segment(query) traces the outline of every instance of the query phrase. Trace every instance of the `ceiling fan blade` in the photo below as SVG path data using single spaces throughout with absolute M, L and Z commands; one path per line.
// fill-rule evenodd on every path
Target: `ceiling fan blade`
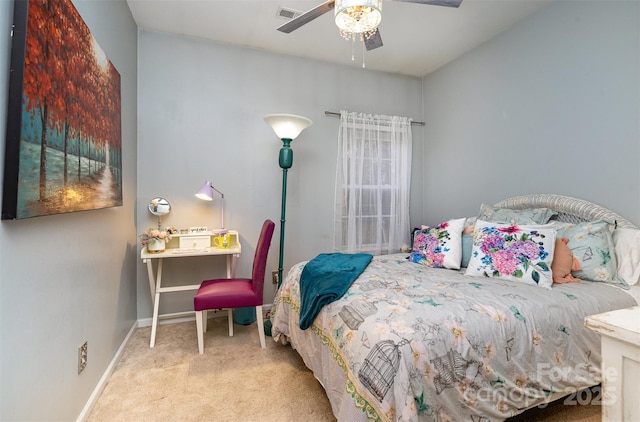
M 375 33 L 370 37 L 368 38 L 364 37 L 364 43 L 367 51 L 369 51 L 380 47 L 384 45 L 383 44 L 380 33 L 379 28 L 377 28 Z
M 452 7 L 456 8 L 459 7 L 463 0 L 393 0 L 395 1 L 415 3 L 423 4 L 428 5 L 436 5 L 441 6 Z
M 285 33 L 289 33 L 308 23 L 313 20 L 322 15 L 334 9 L 335 5 L 335 0 L 329 0 L 302 14 L 277 28 L 277 30 Z

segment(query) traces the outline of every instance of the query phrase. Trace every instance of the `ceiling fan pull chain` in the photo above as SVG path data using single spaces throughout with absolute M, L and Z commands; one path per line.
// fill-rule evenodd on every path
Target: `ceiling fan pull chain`
M 365 64 L 365 54 L 366 52 L 364 38 L 361 34 L 362 48 L 362 67 L 363 69 L 366 67 Z
M 352 45 L 352 61 L 355 61 L 355 35 L 354 33 L 351 37 Z

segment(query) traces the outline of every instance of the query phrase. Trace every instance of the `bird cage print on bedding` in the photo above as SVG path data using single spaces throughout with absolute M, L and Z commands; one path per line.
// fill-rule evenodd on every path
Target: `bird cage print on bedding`
M 355 301 L 350 305 L 345 305 L 338 314 L 348 327 L 352 330 L 357 330 L 367 317 L 375 314 L 378 310 L 376 306 L 372 303 L 361 301 Z
M 359 379 L 368 390 L 381 402 L 392 385 L 399 366 L 401 355 L 399 348 L 410 342 L 403 340 L 396 345 L 392 340 L 386 340 L 377 343 L 369 353 L 365 359 L 363 365 L 358 374 Z

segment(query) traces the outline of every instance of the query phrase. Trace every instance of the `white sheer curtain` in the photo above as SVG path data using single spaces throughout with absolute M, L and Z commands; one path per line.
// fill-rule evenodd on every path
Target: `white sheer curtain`
M 409 204 L 412 144 L 411 119 L 405 117 L 374 115 L 341 111 L 338 141 L 338 150 L 335 197 L 335 250 L 346 253 L 365 252 L 377 255 L 400 252 L 401 246 L 410 242 Z

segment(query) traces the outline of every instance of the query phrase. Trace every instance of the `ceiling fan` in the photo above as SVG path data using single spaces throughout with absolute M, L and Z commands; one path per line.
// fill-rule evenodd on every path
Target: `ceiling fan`
M 335 10 L 335 21 L 342 36 L 346 39 L 354 40 L 359 35 L 368 51 L 383 46 L 378 26 L 382 17 L 381 11 L 382 5 L 382 0 L 328 0 L 294 18 L 276 29 L 288 34 L 331 10 Z M 393 0 L 414 3 L 458 8 L 463 0 Z

